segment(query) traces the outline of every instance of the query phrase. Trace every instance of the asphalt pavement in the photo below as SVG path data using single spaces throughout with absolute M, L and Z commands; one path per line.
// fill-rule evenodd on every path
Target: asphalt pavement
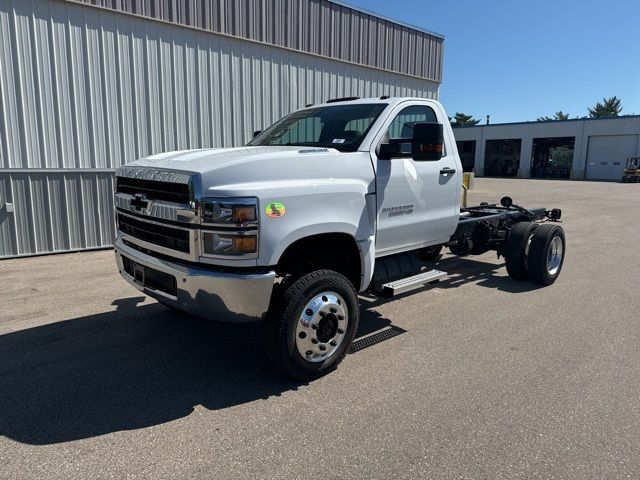
M 334 373 L 309 384 L 285 378 L 266 361 L 259 326 L 212 323 L 172 312 L 146 297 L 119 277 L 111 250 L 0 261 L 0 479 L 56 478 L 377 479 L 468 478 L 503 479 L 560 478 L 640 478 L 640 185 L 608 183 L 531 180 L 477 179 L 469 202 L 496 201 L 505 193 L 526 206 L 561 207 L 568 242 L 565 266 L 557 284 L 544 288 L 507 278 L 503 260 L 491 252 L 478 257 L 458 258 L 446 255 L 437 267 L 452 275 L 437 286 L 383 301 L 363 297 L 360 336 L 382 341 L 362 341 Z

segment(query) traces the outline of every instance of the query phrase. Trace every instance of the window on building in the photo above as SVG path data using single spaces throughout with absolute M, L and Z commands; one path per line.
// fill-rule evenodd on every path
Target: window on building
M 531 177 L 536 178 L 570 178 L 573 160 L 575 141 L 575 137 L 555 137 L 551 138 L 534 138 L 533 142 L 531 162 Z
M 513 177 L 517 176 L 520 162 L 520 155 L 522 139 L 501 139 L 499 140 L 486 140 L 485 151 L 484 176 L 508 177 Z
M 456 142 L 464 173 L 465 172 L 473 172 L 475 164 L 476 141 L 458 141 Z

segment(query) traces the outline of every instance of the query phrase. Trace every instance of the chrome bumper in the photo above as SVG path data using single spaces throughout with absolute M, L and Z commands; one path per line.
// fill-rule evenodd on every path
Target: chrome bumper
M 139 290 L 165 304 L 195 315 L 215 320 L 241 322 L 258 320 L 267 312 L 274 284 L 275 272 L 237 274 L 217 272 L 182 265 L 159 259 L 141 252 L 124 244 L 119 236 L 115 243 L 115 252 L 118 268 L 123 278 Z M 175 295 L 156 289 L 142 282 L 135 280 L 133 276 L 126 271 L 123 258 L 124 256 L 137 265 L 170 275 L 175 278 Z

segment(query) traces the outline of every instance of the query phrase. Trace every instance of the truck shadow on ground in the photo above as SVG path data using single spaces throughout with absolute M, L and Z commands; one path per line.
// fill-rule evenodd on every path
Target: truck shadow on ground
M 274 369 L 265 359 L 260 324 L 227 324 L 211 322 L 173 312 L 158 304 L 138 305 L 144 298 L 133 297 L 116 301 L 117 310 L 41 326 L 0 336 L 0 434 L 19 442 L 40 445 L 71 441 L 123 430 L 137 429 L 160 424 L 189 415 L 197 404 L 215 410 L 271 397 L 300 387 L 303 383 L 287 378 Z M 363 308 L 359 338 L 388 327 L 391 322 L 370 309 Z
M 536 290 L 543 287 L 532 282 L 515 280 L 509 277 L 506 270 L 504 260 L 500 258 L 500 263 L 496 263 L 479 260 L 466 257 L 454 257 L 448 257 L 438 262 L 435 268 L 440 269 L 449 273 L 449 277 L 440 281 L 437 287 L 443 289 L 456 288 L 465 284 L 474 283 L 474 285 L 510 293 L 522 293 Z
M 473 259 L 468 257 L 449 256 L 428 265 L 428 269 L 432 268 L 448 272 L 449 276 L 434 284 L 400 294 L 388 299 L 372 297 L 369 302 L 369 309 L 391 301 L 397 301 L 421 291 L 427 290 L 433 287 L 440 289 L 448 289 L 457 288 L 467 284 L 515 294 L 534 291 L 544 287 L 528 281 L 520 281 L 510 278 L 506 271 L 504 261 L 498 263 Z

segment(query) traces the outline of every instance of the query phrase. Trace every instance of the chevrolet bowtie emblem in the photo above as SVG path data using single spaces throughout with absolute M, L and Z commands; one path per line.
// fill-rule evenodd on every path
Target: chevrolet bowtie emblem
M 148 203 L 141 194 L 136 194 L 133 199 L 132 199 L 130 204 L 135 210 L 140 211 L 148 206 Z

